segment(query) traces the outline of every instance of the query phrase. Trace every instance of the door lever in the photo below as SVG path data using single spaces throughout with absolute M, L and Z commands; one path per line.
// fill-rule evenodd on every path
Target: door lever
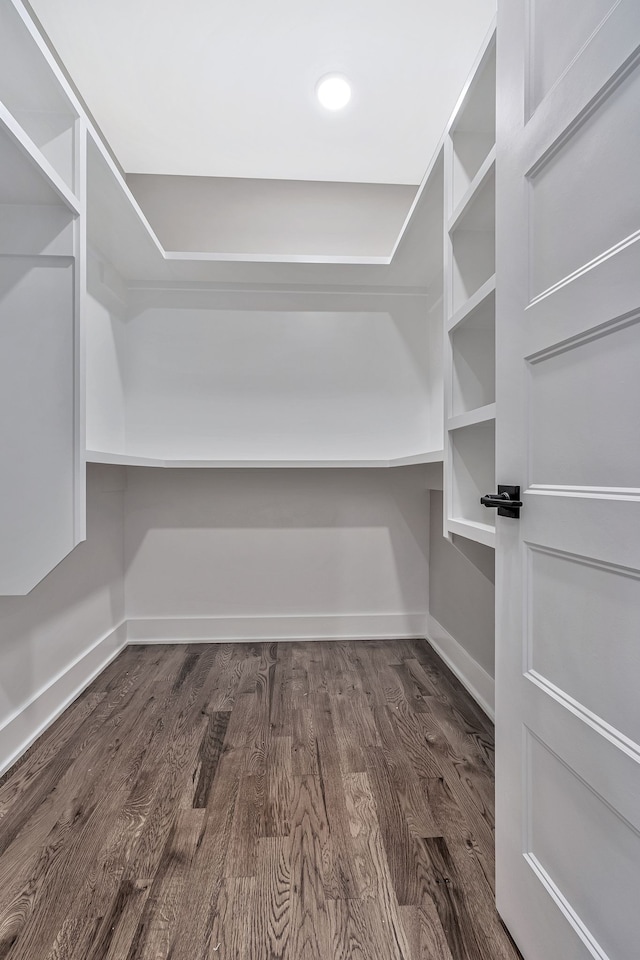
M 520 498 L 520 487 L 512 485 L 498 485 L 498 494 L 488 494 L 480 498 L 481 504 L 488 508 L 497 508 L 498 516 L 508 517 L 516 519 L 520 518 L 520 510 L 523 504 Z

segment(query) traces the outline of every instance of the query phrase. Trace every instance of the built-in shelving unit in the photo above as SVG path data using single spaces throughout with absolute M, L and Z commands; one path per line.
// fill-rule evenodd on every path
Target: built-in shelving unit
M 489 542 L 492 521 L 479 508 L 475 496 L 492 488 L 495 352 L 495 42 L 490 40 L 419 189 L 391 255 L 360 262 L 303 263 L 235 262 L 233 256 L 188 254 L 164 250 L 112 156 L 20 0 L 7 0 L 0 8 L 0 310 L 4 338 L 0 361 L 0 439 L 12 465 L 3 480 L 7 493 L 0 508 L 0 535 L 19 548 L 0 565 L 0 593 L 25 593 L 85 536 L 84 475 L 87 462 L 174 468 L 385 467 L 444 462 L 446 475 L 445 530 Z
M 81 388 L 80 277 L 84 266 L 82 237 L 83 181 L 79 171 L 80 119 L 64 80 L 21 4 L 6 2 L 0 5 L 0 396 L 0 442 L 3 454 L 0 542 L 11 545 L 11 550 L 0 551 L 0 595 L 26 594 L 84 537 L 83 397 Z
M 495 69 L 495 31 L 487 41 L 452 119 L 444 143 L 444 346 L 445 465 L 444 530 L 446 536 L 462 536 L 489 546 L 495 546 L 495 516 L 480 504 L 480 497 L 495 489 Z

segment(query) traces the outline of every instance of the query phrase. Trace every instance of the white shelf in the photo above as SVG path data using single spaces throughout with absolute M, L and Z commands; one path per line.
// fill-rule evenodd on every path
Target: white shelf
M 14 204 L 41 204 L 46 205 L 61 204 L 67 207 L 75 217 L 80 214 L 80 203 L 67 185 L 3 103 L 0 101 L 0 159 L 3 173 L 0 194 L 3 203 Z
M 450 492 L 448 511 L 448 517 L 462 517 L 471 521 L 486 523 L 487 509 L 481 505 L 480 498 L 495 489 L 495 424 L 493 420 L 484 420 L 460 428 L 449 434 L 451 474 L 448 480 Z
M 495 87 L 496 65 L 495 33 L 486 48 L 451 122 L 450 135 L 453 148 L 452 165 L 452 199 L 454 208 L 460 202 L 476 177 L 495 141 Z
M 103 451 L 87 450 L 85 456 L 86 462 L 130 466 L 142 466 L 166 468 L 227 469 L 296 469 L 305 468 L 309 469 L 340 468 L 386 468 L 440 462 L 443 458 L 443 451 L 431 451 L 406 457 L 387 459 L 357 460 L 269 460 L 265 459 L 253 460 L 176 460 L 139 456 Z
M 471 185 L 450 221 L 448 228 L 450 234 L 454 240 L 456 235 L 459 231 L 487 232 L 494 232 L 495 228 L 495 149 L 489 156 Z
M 457 229 L 464 220 L 475 200 L 482 192 L 490 179 L 495 177 L 495 165 L 496 149 L 494 144 L 455 210 L 448 224 L 448 230 L 450 234 Z
M 79 172 L 76 168 L 76 131 L 79 112 L 69 93 L 68 86 L 50 52 L 22 4 L 7 1 L 0 5 L 0 35 L 2 39 L 2 55 L 0 59 L 0 86 L 5 107 L 51 167 L 72 193 L 77 185 L 75 180 Z
M 449 334 L 450 343 L 451 379 L 449 417 L 453 418 L 487 406 L 495 402 L 495 298 L 491 295 L 484 298 L 475 310 L 466 315 L 465 321 L 459 324 Z
M 489 547 L 495 548 L 495 527 L 492 525 L 459 517 L 449 518 L 447 525 L 449 532 L 483 544 Z
M 165 257 L 163 248 L 132 194 L 102 143 L 92 132 L 87 131 L 87 233 L 89 245 L 98 250 L 124 279 L 132 277 L 162 275 Z
M 405 465 L 443 462 L 444 450 L 442 449 L 421 453 L 412 456 L 389 459 L 388 464 L 389 467 L 403 466 Z
M 447 424 L 449 433 L 466 427 L 485 422 L 495 420 L 496 414 L 496 404 L 493 402 L 479 407 L 453 417 L 449 419 Z
M 456 310 L 447 322 L 447 329 L 450 333 L 456 329 L 459 325 L 467 321 L 479 308 L 483 306 L 488 299 L 495 297 L 496 281 L 495 273 L 482 284 L 482 285 L 463 305 Z
M 449 234 L 450 240 L 450 271 L 451 313 L 461 309 L 495 273 L 495 167 L 490 167 L 483 181 L 464 207 Z

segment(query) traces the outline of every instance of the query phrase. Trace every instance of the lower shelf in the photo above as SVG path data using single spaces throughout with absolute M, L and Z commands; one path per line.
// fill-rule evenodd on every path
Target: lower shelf
M 164 459 L 101 451 L 87 450 L 85 456 L 86 462 L 97 463 L 168 468 L 241 469 L 250 468 L 254 469 L 313 468 L 386 468 L 428 463 L 443 462 L 443 450 L 430 451 L 408 456 L 389 459 L 357 460 L 199 460 Z
M 495 547 L 495 528 L 493 525 L 458 517 L 454 518 L 448 518 L 447 523 L 448 532 L 453 534 L 460 535 L 490 547 Z

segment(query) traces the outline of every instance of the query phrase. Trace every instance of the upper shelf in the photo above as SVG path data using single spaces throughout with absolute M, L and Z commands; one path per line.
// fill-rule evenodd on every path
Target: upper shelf
M 11 115 L 72 194 L 77 193 L 75 151 L 76 129 L 79 113 L 71 99 L 51 54 L 22 5 L 6 0 L 0 6 L 0 35 L 2 39 L 2 56 L 0 60 L 0 87 L 6 112 Z
M 16 204 L 35 205 L 63 205 L 75 216 L 80 214 L 80 203 L 68 186 L 38 147 L 29 137 L 4 104 L 0 101 L 0 167 L 2 171 L 2 177 L 0 181 L 0 203 L 12 205 Z
M 476 72 L 455 113 L 451 125 L 450 132 L 453 148 L 452 204 L 454 209 L 459 204 L 485 162 L 495 142 L 495 116 L 496 50 L 494 37 L 488 45 Z
M 389 459 L 357 460 L 269 460 L 265 459 L 253 460 L 191 460 L 165 459 L 91 450 L 86 450 L 86 461 L 94 463 L 171 468 L 230 469 L 245 468 L 258 469 L 309 468 L 313 469 L 324 468 L 386 468 L 440 462 L 443 458 L 443 450 L 431 451 L 409 456 Z

